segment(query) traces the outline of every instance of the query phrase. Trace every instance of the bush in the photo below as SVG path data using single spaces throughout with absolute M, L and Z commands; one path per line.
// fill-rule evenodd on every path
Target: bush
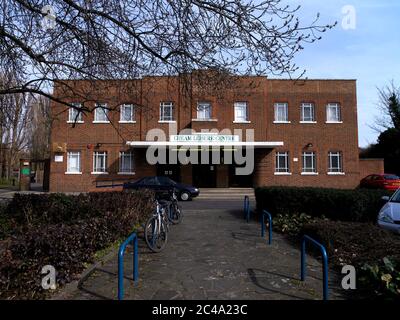
M 4 242 L 4 247 L 0 257 L 0 298 L 44 298 L 47 293 L 41 287 L 41 268 L 46 265 L 53 265 L 57 272 L 57 285 L 62 285 L 70 281 L 84 269 L 84 265 L 91 262 L 96 251 L 106 248 L 115 242 L 124 238 L 146 220 L 153 209 L 153 193 L 146 191 L 139 191 L 130 193 L 105 193 L 74 196 L 56 195 L 42 195 L 44 203 L 40 203 L 40 195 L 30 195 L 22 197 L 22 204 L 12 203 L 13 208 L 19 207 L 19 211 L 15 211 L 12 215 L 17 221 L 21 221 L 25 225 L 13 237 Z M 70 212 L 70 217 L 66 214 L 73 208 L 79 212 Z M 61 222 L 63 217 L 67 222 Z M 55 208 L 60 210 L 58 215 Z
M 256 188 L 255 192 L 258 209 L 267 209 L 272 215 L 283 214 L 299 214 L 303 213 L 315 217 L 325 217 L 333 220 L 352 221 L 375 221 L 379 211 L 383 204 L 381 197 L 391 193 L 383 190 L 376 190 L 362 189 L 350 190 L 319 188 L 314 188 L 308 187 L 304 188 L 294 187 L 263 187 L 261 188 Z
M 313 223 L 304 225 L 300 233 L 309 235 L 326 246 L 331 263 L 338 268 L 344 265 L 349 264 L 355 266 L 357 271 L 357 280 L 359 284 L 357 292 L 359 298 L 375 295 L 385 298 L 395 299 L 400 299 L 400 237 L 375 225 L 370 223 L 329 221 L 327 220 L 318 220 Z
M 324 220 L 319 220 L 313 223 L 304 225 L 300 234 L 306 234 L 316 239 L 325 245 L 331 259 L 336 265 L 347 264 L 351 264 L 361 266 L 366 263 L 375 263 L 385 257 L 390 256 L 400 262 L 400 238 L 399 236 L 370 223 L 350 222 L 344 222 Z

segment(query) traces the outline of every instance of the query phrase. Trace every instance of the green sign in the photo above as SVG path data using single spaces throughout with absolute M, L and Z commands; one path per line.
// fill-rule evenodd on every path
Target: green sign
M 23 168 L 21 171 L 22 175 L 30 175 L 30 168 Z

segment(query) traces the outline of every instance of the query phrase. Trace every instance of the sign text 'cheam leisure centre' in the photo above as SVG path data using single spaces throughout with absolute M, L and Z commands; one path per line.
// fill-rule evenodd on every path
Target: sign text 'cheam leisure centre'
M 214 142 L 218 143 L 225 142 L 239 142 L 239 136 L 237 135 L 228 135 L 208 134 L 195 134 L 191 135 L 171 135 L 170 137 L 170 141 L 175 142 L 194 142 L 198 143 L 207 142 Z

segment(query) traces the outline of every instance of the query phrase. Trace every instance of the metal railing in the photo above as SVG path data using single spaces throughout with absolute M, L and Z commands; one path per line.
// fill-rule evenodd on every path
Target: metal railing
M 250 204 L 249 197 L 246 195 L 244 198 L 244 218 L 245 218 L 248 223 L 250 219 Z
M 318 248 L 319 248 L 322 254 L 323 262 L 323 298 L 324 300 L 328 300 L 328 258 L 325 247 L 323 245 L 312 238 L 306 235 L 304 235 L 302 239 L 301 248 L 301 281 L 304 281 L 306 276 L 306 242 L 310 242 L 311 243 Z
M 138 239 L 136 233 L 133 233 L 120 245 L 118 253 L 118 300 L 122 300 L 124 295 L 124 286 L 123 282 L 124 276 L 124 256 L 127 245 L 131 242 L 133 242 L 134 251 L 133 254 L 133 279 L 137 284 L 138 276 Z
M 264 238 L 265 236 L 265 216 L 269 217 L 268 218 L 269 226 L 268 244 L 271 245 L 272 243 L 272 217 L 270 213 L 265 210 L 263 210 L 261 214 L 261 237 Z
M 115 178 L 117 179 L 101 180 L 97 180 L 94 182 L 96 188 L 109 188 L 120 187 L 124 185 L 124 183 L 132 182 L 136 180 L 135 179 L 129 178 Z

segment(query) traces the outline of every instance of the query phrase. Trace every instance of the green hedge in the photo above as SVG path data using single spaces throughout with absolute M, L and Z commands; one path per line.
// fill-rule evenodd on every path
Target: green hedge
M 132 193 L 112 192 L 84 194 L 78 196 L 54 195 L 17 195 L 6 210 L 6 215 L 17 227 L 11 236 L 4 240 L 0 252 L 0 299 L 32 299 L 45 297 L 48 293 L 41 288 L 41 268 L 46 265 L 53 265 L 57 272 L 57 285 L 62 285 L 76 278 L 84 269 L 86 263 L 92 262 L 95 253 L 126 237 L 148 218 L 154 208 L 154 194 L 149 191 L 137 191 Z
M 257 210 L 265 209 L 273 215 L 282 214 L 299 214 L 303 213 L 315 217 L 326 217 L 334 220 L 367 222 L 376 220 L 378 213 L 384 203 L 381 199 L 382 196 L 389 195 L 392 193 L 382 190 L 358 189 L 350 190 L 322 188 L 300 187 L 263 187 L 255 189 L 255 193 L 257 204 Z

